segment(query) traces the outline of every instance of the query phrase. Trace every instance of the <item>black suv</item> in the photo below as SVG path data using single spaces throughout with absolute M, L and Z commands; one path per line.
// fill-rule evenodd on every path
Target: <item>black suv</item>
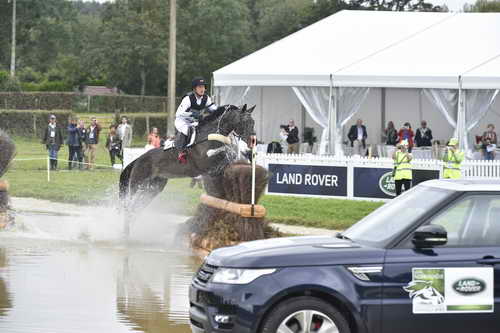
M 214 251 L 208 256 L 194 278 L 190 290 L 190 314 L 192 331 L 196 333 L 224 332 L 321 333 L 337 332 L 344 333 L 421 333 L 425 332 L 464 333 L 476 329 L 482 333 L 499 333 L 500 327 L 500 181 L 486 180 L 468 180 L 452 181 L 436 180 L 423 183 L 383 206 L 344 232 L 334 237 L 293 237 L 250 242 Z

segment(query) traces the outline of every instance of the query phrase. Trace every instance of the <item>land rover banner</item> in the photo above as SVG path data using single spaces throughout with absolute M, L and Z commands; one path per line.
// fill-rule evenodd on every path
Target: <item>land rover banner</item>
M 369 198 L 394 198 L 396 194 L 395 191 L 395 183 L 392 175 L 393 169 L 387 168 L 371 168 L 355 167 L 354 170 L 354 192 L 353 190 L 354 197 Z M 413 176 L 412 187 L 424 181 L 439 178 L 439 170 L 417 170 L 412 170 Z
M 413 268 L 412 273 L 412 280 L 403 289 L 407 291 L 412 301 L 413 313 L 418 314 L 441 313 L 473 313 L 494 312 L 494 274 L 493 267 L 454 267 L 452 268 Z
M 302 165 L 269 164 L 269 169 L 271 176 L 268 186 L 268 193 L 285 194 L 317 195 L 318 196 L 347 196 L 347 167 L 324 166 Z

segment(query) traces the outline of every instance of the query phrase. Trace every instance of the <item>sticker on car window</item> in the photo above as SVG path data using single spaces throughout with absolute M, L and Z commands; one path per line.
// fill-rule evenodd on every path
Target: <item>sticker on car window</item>
M 491 313 L 494 309 L 494 274 L 493 267 L 461 268 L 456 267 L 452 268 L 412 268 L 412 280 L 403 289 L 407 292 L 412 300 L 413 314 L 441 313 L 482 313 L 486 312 Z

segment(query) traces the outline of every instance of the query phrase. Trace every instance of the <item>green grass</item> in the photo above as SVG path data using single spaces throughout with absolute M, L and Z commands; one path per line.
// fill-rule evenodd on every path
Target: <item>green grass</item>
M 45 159 L 38 161 L 14 161 L 4 178 L 10 182 L 11 186 L 10 195 L 18 197 L 30 197 L 60 202 L 82 204 L 94 204 L 111 203 L 117 200 L 118 183 L 120 171 L 104 167 L 110 165 L 109 156 L 102 142 L 99 146 L 96 163 L 104 165 L 93 171 L 67 171 L 67 162 L 59 162 L 60 171 L 51 173 L 51 181 L 47 183 L 46 162 L 47 153 L 43 144 L 33 139 L 17 137 L 15 141 L 17 149 L 16 159 L 37 158 Z M 285 196 L 265 195 L 260 202 L 266 207 L 268 214 L 267 218 L 270 222 L 340 230 L 348 227 L 383 204 L 375 202 L 312 198 L 301 198 Z M 169 181 L 165 191 L 160 196 L 161 207 L 173 213 L 184 214 L 193 214 L 202 190 L 189 188 L 190 179 L 175 179 Z M 59 158 L 66 159 L 68 154 L 67 146 L 63 146 L 59 154 Z M 146 144 L 137 138 L 133 144 L 140 147 Z
M 305 226 L 338 230 L 343 230 L 350 226 L 383 204 L 379 202 L 360 201 L 336 199 L 310 198 L 301 198 L 286 196 L 266 195 L 260 202 L 266 207 L 268 214 L 268 219 L 276 223 Z

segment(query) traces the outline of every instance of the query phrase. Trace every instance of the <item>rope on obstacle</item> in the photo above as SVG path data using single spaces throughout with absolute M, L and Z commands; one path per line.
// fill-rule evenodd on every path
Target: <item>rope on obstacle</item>
M 39 160 L 40 161 L 42 160 L 47 162 L 47 168 L 46 166 L 47 172 L 47 181 L 50 182 L 50 176 L 51 172 L 50 167 L 50 162 L 51 158 L 49 156 L 45 158 L 24 158 L 18 159 L 16 158 L 12 160 L 15 161 L 35 161 Z M 55 160 L 63 162 L 70 162 L 76 165 L 80 165 L 95 166 L 107 168 L 115 169 L 114 167 L 107 165 L 92 163 L 83 162 L 75 161 L 70 161 L 66 159 L 58 159 L 60 158 L 56 159 Z M 122 167 L 123 169 L 123 165 L 122 163 Z
M 241 204 L 218 198 L 205 194 L 200 195 L 200 201 L 204 204 L 208 206 L 230 212 L 239 215 L 243 217 L 252 218 L 262 218 L 266 216 L 266 211 L 265 207 L 261 205 Z

